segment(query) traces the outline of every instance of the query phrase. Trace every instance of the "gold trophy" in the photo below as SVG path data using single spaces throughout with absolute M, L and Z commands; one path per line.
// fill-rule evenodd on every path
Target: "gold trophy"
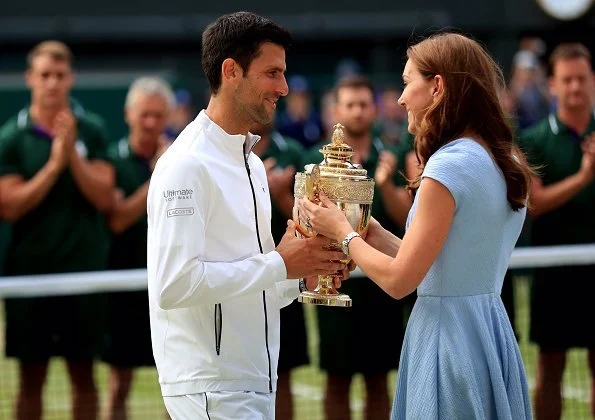
M 325 156 L 321 164 L 310 164 L 305 166 L 304 172 L 296 172 L 294 190 L 295 203 L 293 210 L 293 218 L 300 236 L 313 236 L 317 234 L 308 223 L 301 220 L 297 204 L 300 198 L 307 198 L 314 202 L 319 202 L 319 193 L 322 192 L 341 209 L 349 221 L 354 230 L 364 238 L 370 217 L 374 191 L 374 180 L 367 177 L 367 171 L 358 164 L 354 164 L 350 161 L 354 153 L 352 148 L 344 142 L 344 127 L 340 124 L 335 124 L 331 143 L 324 146 L 320 151 Z M 347 307 L 352 306 L 352 300 L 348 295 L 340 293 L 333 287 L 333 278 L 342 275 L 338 272 L 336 276 L 318 276 L 318 285 L 315 290 L 302 292 L 298 298 L 299 302 L 319 305 Z M 341 251 L 340 243 L 333 241 L 329 247 L 333 250 Z M 340 262 L 346 263 L 350 262 L 348 258 Z

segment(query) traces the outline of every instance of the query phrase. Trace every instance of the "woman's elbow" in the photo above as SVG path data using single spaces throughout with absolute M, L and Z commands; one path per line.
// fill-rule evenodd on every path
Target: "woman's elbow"
M 389 294 L 393 299 L 399 300 L 404 298 L 411 294 L 416 288 L 418 283 L 415 282 L 416 286 L 411 286 L 412 282 L 402 281 L 392 278 L 390 281 L 390 286 L 385 289 L 385 292 Z
M 392 287 L 391 289 L 387 290 L 387 293 L 393 298 L 397 300 L 399 300 L 405 297 L 409 293 L 404 293 L 404 291 L 397 287 Z

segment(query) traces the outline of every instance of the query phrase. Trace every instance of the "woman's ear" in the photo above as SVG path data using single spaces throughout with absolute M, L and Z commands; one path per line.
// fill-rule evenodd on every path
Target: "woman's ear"
M 440 75 L 435 75 L 433 80 L 434 84 L 434 89 L 433 87 L 432 95 L 435 97 L 442 94 L 442 93 L 444 89 L 444 80 L 442 76 Z

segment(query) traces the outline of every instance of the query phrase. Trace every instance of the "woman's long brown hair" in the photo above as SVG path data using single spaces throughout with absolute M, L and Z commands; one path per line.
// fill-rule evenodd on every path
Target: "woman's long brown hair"
M 451 33 L 442 33 L 430 37 L 408 48 L 407 56 L 417 67 L 423 77 L 430 80 L 439 74 L 443 79 L 444 88 L 436 100 L 428 109 L 416 129 L 414 146 L 418 161 L 423 168 L 432 154 L 445 144 L 460 137 L 465 133 L 473 133 L 479 136 L 488 146 L 504 176 L 507 187 L 507 197 L 512 209 L 516 211 L 526 206 L 531 179 L 532 171 L 522 153 L 513 141 L 513 133 L 499 101 L 498 92 L 504 81 L 500 68 L 485 50 L 476 42 L 462 35 Z M 409 187 L 415 193 L 421 181 L 421 172 L 416 178 L 410 181 Z

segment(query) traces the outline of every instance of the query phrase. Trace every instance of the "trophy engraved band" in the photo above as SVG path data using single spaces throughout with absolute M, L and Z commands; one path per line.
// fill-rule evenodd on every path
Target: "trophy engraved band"
M 353 149 L 344 142 L 344 127 L 340 124 L 335 125 L 331 143 L 324 146 L 320 151 L 324 156 L 322 163 L 306 165 L 304 172 L 298 172 L 295 177 L 294 192 L 295 202 L 293 210 L 293 218 L 298 228 L 298 234 L 302 236 L 313 236 L 317 234 L 307 220 L 301 220 L 297 203 L 300 198 L 307 198 L 314 202 L 319 202 L 319 195 L 322 191 L 344 213 L 354 230 L 364 237 L 370 217 L 374 192 L 374 180 L 367 177 L 367 171 L 358 164 L 352 164 Z M 298 302 L 329 306 L 352 307 L 352 300 L 348 295 L 340 293 L 333 287 L 333 278 L 342 275 L 339 273 L 334 276 L 318 276 L 318 285 L 315 290 L 302 292 L 298 298 Z M 331 241 L 330 249 L 341 251 L 341 246 L 337 241 Z M 346 258 L 343 263 L 349 262 L 349 257 Z

